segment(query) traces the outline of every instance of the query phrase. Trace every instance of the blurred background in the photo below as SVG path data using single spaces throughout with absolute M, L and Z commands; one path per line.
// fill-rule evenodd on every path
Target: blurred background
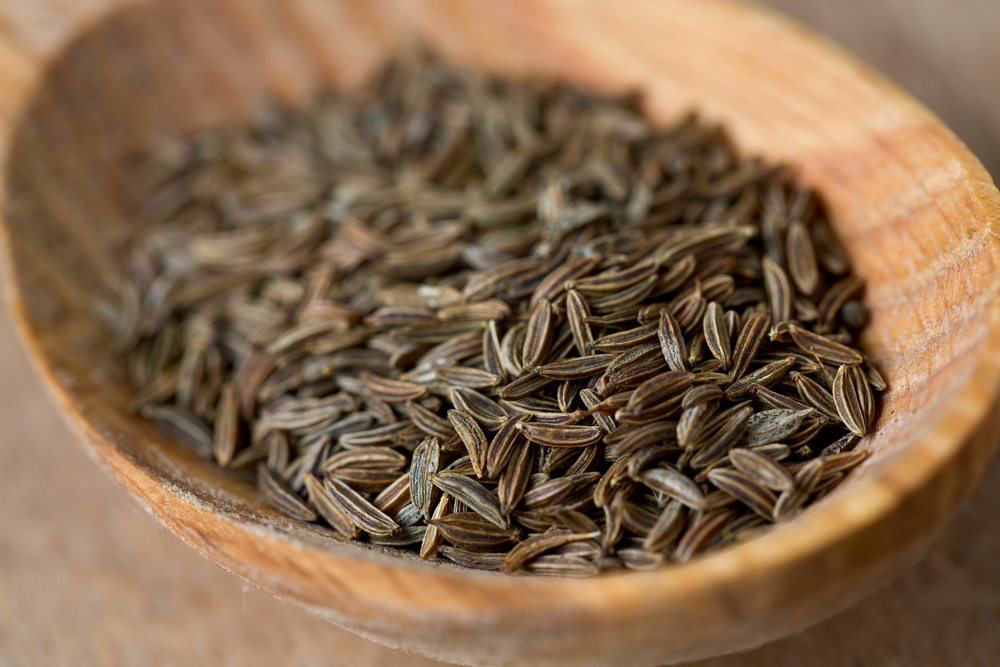
M 0 311 L 0 372 L 5 390 L 0 405 L 0 665 L 274 665 L 426 665 L 435 664 L 368 643 L 242 584 L 167 533 L 94 466 L 61 421 L 33 377 L 5 310 Z M 737 656 L 698 664 L 715 666 L 848 665 L 994 665 L 1000 649 L 1000 524 L 994 516 L 1000 503 L 1000 465 L 993 463 L 986 480 L 923 562 L 855 607 L 804 633 Z M 972 148 L 995 177 L 1000 171 L 1000 88 L 995 81 L 1000 59 L 1000 0 L 766 0 L 762 3 L 784 12 L 834 39 L 924 101 Z M 48 18 L 34 10 L 32 0 L 0 0 L 0 39 L 13 38 L 25 21 L 43 25 Z M 65 0 L 65 12 L 85 12 L 101 0 Z

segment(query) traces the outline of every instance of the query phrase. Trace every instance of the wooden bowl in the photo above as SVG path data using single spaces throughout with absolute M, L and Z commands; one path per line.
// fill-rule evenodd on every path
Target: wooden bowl
M 49 387 L 98 460 L 171 530 L 215 562 L 244 579 L 375 641 L 448 660 L 465 662 L 644 663 L 675 661 L 742 649 L 795 631 L 844 607 L 919 555 L 976 482 L 997 434 L 1000 345 L 997 226 L 1000 197 L 975 157 L 924 108 L 841 52 L 778 16 L 719 1 L 614 2 L 317 2 L 151 1 L 127 4 L 92 2 L 79 20 L 50 15 L 0 48 L 8 282 L 25 341 Z M 116 270 L 109 256 L 132 224 L 125 206 L 128 157 L 155 136 L 247 118 L 270 97 L 299 102 L 320 86 L 352 83 L 413 32 L 455 61 L 496 70 L 555 74 L 603 89 L 643 88 L 651 114 L 665 120 L 692 106 L 727 124 L 744 149 L 791 162 L 826 198 L 838 232 L 867 283 L 872 319 L 864 343 L 891 383 L 876 433 L 862 444 L 874 455 L 838 492 L 796 520 L 759 539 L 656 572 L 610 574 L 587 580 L 550 580 L 474 572 L 333 540 L 324 531 L 280 517 L 260 502 L 249 486 L 169 441 L 128 411 L 130 393 L 93 309 L 104 278 Z

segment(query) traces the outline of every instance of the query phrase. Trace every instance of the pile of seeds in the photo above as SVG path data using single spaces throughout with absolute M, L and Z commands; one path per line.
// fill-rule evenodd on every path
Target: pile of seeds
M 412 53 L 389 64 L 361 91 L 319 100 L 305 111 L 273 111 L 249 128 L 227 128 L 164 145 L 141 170 L 143 229 L 130 247 L 118 324 L 140 413 L 221 466 L 255 471 L 262 498 L 291 518 L 325 523 L 341 537 L 416 550 L 422 558 L 443 558 L 468 567 L 578 576 L 613 568 L 651 569 L 755 534 L 829 492 L 864 456 L 853 444 L 870 429 L 884 382 L 853 345 L 865 317 L 860 288 L 814 196 L 770 163 L 738 156 L 720 128 L 690 116 L 665 129 L 653 129 L 634 96 L 602 96 L 553 81 L 507 79 L 456 69 Z

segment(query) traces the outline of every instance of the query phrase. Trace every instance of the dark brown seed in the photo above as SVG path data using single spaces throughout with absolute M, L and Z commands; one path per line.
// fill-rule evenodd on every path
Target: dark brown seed
M 679 500 L 671 500 L 664 507 L 658 516 L 653 526 L 643 540 L 643 548 L 650 551 L 660 551 L 669 547 L 679 536 L 687 521 L 687 512 Z
M 319 467 L 322 472 L 329 473 L 343 469 L 355 469 L 378 470 L 393 472 L 397 471 L 407 464 L 407 457 L 391 448 L 387 447 L 369 447 L 365 448 L 345 450 L 332 455 L 320 463 Z
M 782 409 L 799 410 L 804 409 L 808 406 L 798 400 L 772 390 L 764 385 L 758 383 L 751 387 L 750 391 L 766 408 L 773 409 Z
M 217 463 L 222 466 L 228 466 L 238 446 L 239 434 L 239 410 L 236 393 L 233 385 L 227 384 L 223 388 L 219 398 L 216 412 L 212 450 Z
M 496 387 L 500 382 L 500 377 L 484 370 L 458 366 L 450 366 L 437 369 L 436 374 L 438 379 L 447 385 L 474 389 L 487 390 Z
M 570 543 L 599 538 L 599 533 L 578 534 L 567 531 L 553 531 L 530 537 L 516 545 L 507 555 L 501 566 L 502 571 L 509 573 L 521 568 L 534 559 L 541 555 Z
M 496 429 L 506 420 L 508 416 L 504 408 L 491 399 L 472 389 L 458 387 L 449 390 L 449 397 L 456 408 L 466 411 L 478 422 L 490 430 Z
M 494 436 L 487 449 L 486 470 L 488 478 L 495 479 L 507 465 L 513 453 L 520 447 L 526 446 L 524 438 L 517 425 L 528 420 L 529 416 L 523 415 L 507 417 Z
M 619 295 L 654 276 L 660 266 L 653 262 L 643 262 L 624 269 L 611 269 L 590 277 L 577 280 L 571 287 L 588 296 L 597 295 Z
M 586 378 L 600 374 L 617 355 L 613 354 L 597 354 L 565 359 L 546 364 L 537 368 L 537 373 L 548 378 L 560 380 L 573 380 Z
M 805 329 L 793 322 L 789 324 L 788 329 L 792 339 L 799 348 L 831 364 L 846 365 L 852 365 L 861 364 L 864 359 L 860 352 L 843 344 L 835 342 L 829 338 Z
M 814 412 L 810 407 L 803 410 L 792 410 L 780 409 L 760 411 L 750 417 L 747 426 L 747 446 L 752 447 L 772 443 L 785 441 L 797 431 L 806 417 Z
M 633 391 L 627 406 L 635 412 L 661 403 L 666 400 L 679 406 L 686 392 L 690 387 L 693 381 L 693 374 L 683 371 L 669 371 L 646 380 Z
M 393 535 L 399 532 L 401 527 L 395 523 L 392 519 L 345 483 L 337 479 L 327 478 L 324 482 L 324 488 L 328 496 L 359 530 L 374 535 L 386 536 Z
M 832 454 L 825 454 L 822 456 L 823 466 L 823 475 L 826 476 L 831 474 L 843 472 L 851 469 L 863 462 L 868 457 L 868 452 L 859 450 Z
M 640 481 L 651 489 L 664 494 L 695 510 L 703 509 L 705 501 L 704 494 L 695 482 L 675 469 L 668 467 L 661 467 L 648 470 L 641 474 Z
M 669 368 L 674 371 L 686 371 L 688 367 L 687 351 L 685 339 L 680 326 L 670 313 L 665 311 L 660 314 L 657 335 L 663 355 Z
M 591 346 L 595 351 L 621 353 L 621 352 L 633 349 L 637 346 L 657 338 L 657 325 L 649 324 L 627 330 L 606 335 L 594 341 Z
M 257 468 L 257 485 L 265 500 L 277 510 L 294 519 L 302 521 L 316 521 L 317 513 L 304 502 L 262 463 Z
M 760 368 L 744 376 L 729 386 L 725 391 L 726 397 L 732 400 L 742 398 L 753 392 L 755 387 L 766 387 L 777 383 L 796 363 L 795 357 L 789 356 L 766 364 Z
M 426 560 L 433 557 L 441 547 L 443 539 L 437 526 L 429 523 L 426 528 L 421 544 L 419 554 L 420 558 Z M 453 500 L 450 495 L 444 494 L 439 499 L 431 515 L 424 518 L 430 521 L 441 519 L 451 513 L 453 508 Z
M 572 410 L 574 404 L 580 387 L 580 383 L 570 380 L 566 380 L 559 383 L 556 394 L 557 405 L 560 411 L 565 412 Z
M 571 289 L 567 290 L 566 306 L 566 318 L 578 353 L 582 355 L 589 353 L 593 338 L 590 326 L 587 322 L 590 312 L 585 300 L 576 290 Z
M 335 531 L 347 539 L 353 539 L 358 533 L 357 527 L 341 509 L 339 504 L 329 494 L 322 483 L 311 474 L 305 474 L 305 486 L 308 493 L 309 502 Z
M 395 422 L 365 430 L 349 432 L 339 436 L 339 445 L 346 447 L 372 446 L 393 444 L 393 438 L 410 428 L 410 424 L 406 422 Z
M 860 291 L 864 284 L 862 280 L 856 276 L 848 276 L 828 288 L 817 306 L 818 316 L 817 332 L 826 333 L 833 329 L 838 316 L 845 303 L 852 298 Z
M 574 280 L 586 275 L 599 265 L 601 261 L 601 257 L 597 255 L 587 255 L 566 261 L 561 266 L 550 273 L 538 284 L 532 296 L 529 304 L 532 308 L 541 300 L 553 301 L 562 294 L 567 284 L 572 285 Z
M 821 456 L 837 455 L 843 452 L 848 452 L 855 445 L 860 437 L 853 433 L 847 433 L 822 450 Z
M 773 459 L 757 449 L 735 448 L 729 451 L 729 458 L 735 468 L 749 476 L 760 485 L 779 492 L 791 489 L 794 485 L 794 481 L 790 473 Z
M 421 512 L 425 518 L 430 518 L 430 508 L 433 501 L 433 491 L 432 476 L 437 473 L 440 467 L 441 451 L 440 441 L 432 436 L 423 440 L 414 451 L 411 457 L 409 479 L 411 501 Z
M 431 519 L 428 524 L 437 528 L 444 540 L 459 548 L 476 551 L 483 551 L 503 545 L 513 541 L 517 535 L 515 530 L 500 528 L 474 512 L 456 512 L 437 519 Z
M 719 400 L 723 398 L 723 392 L 717 385 L 707 384 L 692 387 L 686 392 L 680 406 L 684 409 L 688 409 L 700 405 L 708 404 Z
M 707 425 L 710 412 L 708 405 L 703 403 L 684 410 L 676 423 L 676 438 L 679 445 L 685 449 L 692 449 L 700 442 L 700 438 Z
M 863 436 L 867 433 L 873 417 L 874 404 L 872 394 L 866 378 L 862 370 L 856 366 L 841 366 L 838 370 L 833 382 L 832 395 L 836 410 L 840 419 L 853 434 Z
M 686 562 L 698 552 L 704 549 L 715 535 L 731 520 L 735 513 L 732 509 L 723 508 L 710 511 L 703 514 L 690 523 L 687 529 L 681 537 L 673 556 L 677 562 Z
M 498 499 L 480 483 L 469 477 L 455 473 L 437 473 L 431 477 L 432 483 L 438 488 L 464 504 L 470 509 L 500 528 L 507 528 L 509 523 L 500 506 Z
M 499 378 L 501 382 L 505 379 L 505 372 L 503 367 L 498 326 L 496 320 L 491 320 L 483 330 L 482 339 L 482 351 L 484 370 L 490 374 Z
M 533 468 L 535 457 L 535 445 L 525 442 L 520 448 L 515 451 L 503 472 L 501 473 L 498 483 L 498 497 L 504 514 L 510 514 L 520 501 L 526 490 Z
M 475 552 L 449 546 L 441 546 L 439 552 L 442 556 L 459 565 L 473 569 L 486 570 L 499 570 L 503 562 L 507 556 L 509 552 L 495 553 L 491 553 Z
M 733 380 L 737 380 L 742 377 L 750 363 L 756 355 L 758 349 L 764 338 L 770 323 L 770 317 L 767 313 L 757 312 L 746 319 L 737 338 L 733 353 L 732 369 L 730 375 Z
M 699 447 L 690 460 L 690 465 L 697 469 L 705 468 L 743 437 L 750 417 L 754 412 L 753 408 L 747 405 L 737 405 L 726 413 L 722 413 L 716 418 L 717 422 L 706 426 L 705 433 Z
M 713 301 L 707 307 L 703 319 L 703 327 L 705 343 L 712 355 L 721 362 L 724 368 L 728 368 L 732 360 L 730 329 L 725 320 L 725 314 L 723 309 L 718 303 Z
M 770 258 L 765 256 L 762 261 L 762 265 L 766 291 L 769 299 L 773 323 L 784 322 L 791 318 L 793 303 L 793 292 L 788 277 L 783 268 Z
M 677 425 L 671 421 L 662 421 L 638 426 L 628 426 L 617 429 L 614 433 L 605 438 L 605 443 L 610 450 L 611 448 L 616 456 L 622 456 L 660 444 L 673 444 L 673 436 Z
M 541 483 L 528 489 L 522 499 L 521 505 L 526 509 L 539 509 L 554 505 L 578 488 L 593 482 L 599 477 L 599 473 L 585 472 L 574 475 L 569 475 L 562 477 L 557 477 Z
M 788 272 L 798 290 L 806 295 L 812 295 L 818 287 L 820 278 L 815 252 L 807 226 L 801 220 L 793 220 L 788 227 L 786 239 L 786 255 L 788 262 Z
M 410 502 L 409 473 L 404 473 L 399 475 L 390 483 L 381 488 L 372 500 L 373 505 L 389 515 L 402 511 L 404 507 L 409 509 L 413 518 L 410 526 L 420 520 L 420 511 Z
M 456 434 L 449 421 L 441 417 L 417 402 L 411 402 L 407 404 L 407 412 L 415 426 L 428 435 L 434 436 L 444 440 L 449 439 Z
M 793 372 L 791 376 L 798 392 L 803 401 L 823 414 L 833 419 L 840 419 L 832 394 L 814 380 L 801 373 Z
M 522 363 L 525 368 L 533 368 L 541 363 L 548 351 L 553 335 L 553 316 L 551 303 L 543 298 L 532 309 L 525 333 L 522 355 Z
M 532 371 L 514 380 L 500 389 L 498 393 L 500 398 L 510 400 L 518 400 L 533 395 L 541 389 L 555 381 L 553 378 L 546 377 L 540 374 L 536 371 Z
M 600 572 L 600 567 L 589 559 L 569 555 L 557 554 L 539 556 L 525 567 L 532 574 L 544 576 L 577 577 L 590 577 Z
M 603 435 L 603 431 L 599 428 L 594 426 L 567 424 L 550 424 L 535 422 L 520 422 L 515 427 L 530 441 L 542 445 L 553 447 L 584 447 L 599 441 Z
M 781 493 L 774 507 L 774 518 L 779 521 L 786 520 L 795 514 L 809 498 L 821 478 L 824 463 L 822 459 L 813 459 L 802 465 L 795 473 L 795 486 L 791 489 Z
M 452 426 L 466 448 L 477 477 L 483 478 L 485 471 L 485 465 L 488 442 L 482 429 L 469 413 L 458 409 L 448 410 L 448 418 Z
M 776 499 L 774 494 L 766 488 L 758 484 L 748 475 L 737 470 L 726 468 L 717 468 L 708 472 L 708 478 L 710 482 L 720 489 L 728 493 L 747 506 L 763 518 L 771 520 Z

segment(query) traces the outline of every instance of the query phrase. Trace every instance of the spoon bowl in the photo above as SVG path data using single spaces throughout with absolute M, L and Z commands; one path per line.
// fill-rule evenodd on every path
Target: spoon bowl
M 978 479 L 1000 426 L 999 194 L 978 161 L 930 112 L 837 49 L 777 15 L 718 0 L 598 3 L 545 0 L 259 2 L 155 0 L 121 3 L 108 0 L 55 47 L 45 35 L 23 35 L 17 63 L 4 54 L 3 177 L 4 264 L 12 308 L 37 369 L 96 459 L 168 528 L 209 558 L 243 579 L 375 641 L 449 661 L 498 663 L 653 664 L 698 658 L 750 647 L 794 631 L 842 609 L 920 555 Z M 250 119 L 271 100 L 300 104 L 320 88 L 355 84 L 395 48 L 416 36 L 450 61 L 497 71 L 558 76 L 601 90 L 641 89 L 651 116 L 665 123 L 691 107 L 726 125 L 742 150 L 792 164 L 802 181 L 819 190 L 858 274 L 866 280 L 871 319 L 862 343 L 889 382 L 876 431 L 859 444 L 872 455 L 839 489 L 807 512 L 762 537 L 657 571 L 612 573 L 585 580 L 540 579 L 478 572 L 335 539 L 326 530 L 282 517 L 267 507 L 245 480 L 218 468 L 160 434 L 130 410 L 132 393 L 97 310 L 117 269 L 115 253 L 135 223 L 126 196 L 131 157 L 161 136 Z

